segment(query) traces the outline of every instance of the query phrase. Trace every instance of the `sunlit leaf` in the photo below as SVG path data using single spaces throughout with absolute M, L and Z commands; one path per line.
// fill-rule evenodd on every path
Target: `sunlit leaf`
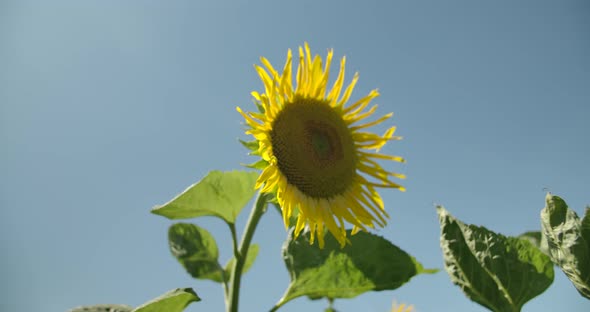
M 202 279 L 208 279 L 221 282 L 223 269 L 218 262 L 218 248 L 214 238 L 208 231 L 193 224 L 183 223 L 176 223 L 169 228 L 168 237 L 170 250 L 173 255 L 183 266 L 189 274 L 195 278 Z
M 170 219 L 185 219 L 203 216 L 217 216 L 229 223 L 234 223 L 242 208 L 245 206 L 255 193 L 254 186 L 259 174 L 258 172 L 244 171 L 232 171 L 228 172 L 212 171 L 200 181 L 192 185 L 183 192 L 167 203 L 163 205 L 154 207 L 152 213 L 164 216 Z
M 446 270 L 453 282 L 460 287 L 469 298 L 493 311 L 519 311 L 526 302 L 545 291 L 551 284 L 554 278 L 553 265 L 548 257 L 527 240 L 513 237 L 508 237 L 493 232 L 483 227 L 465 224 L 449 214 L 443 207 L 439 206 L 437 210 L 441 227 L 441 244 Z
M 551 258 L 553 262 L 559 266 L 572 282 L 581 295 L 590 300 L 590 209 L 586 209 L 584 218 L 580 220 L 576 212 L 568 208 L 564 200 L 557 196 L 547 194 L 546 199 L 546 206 L 541 213 L 541 220 L 543 232 L 547 239 Z
M 391 290 L 399 287 L 408 281 L 414 276 L 421 273 L 433 273 L 438 270 L 426 270 L 412 257 L 407 253 L 380 236 L 364 232 L 360 232 L 351 237 L 349 230 L 350 243 L 341 249 L 339 244 L 330 233 L 325 235 L 325 249 L 319 249 L 317 245 L 310 245 L 308 234 L 303 234 L 293 241 L 291 232 L 288 240 L 283 248 L 283 257 L 291 277 L 291 282 L 286 292 L 277 305 L 280 306 L 293 299 L 302 296 L 307 296 L 313 299 L 324 297 L 331 298 L 351 298 L 368 291 Z
M 150 301 L 133 310 L 133 312 L 160 312 L 164 311 L 169 312 L 180 312 L 184 310 L 190 303 L 200 301 L 202 300 L 197 295 L 192 288 L 178 288 L 170 291 L 157 298 Z

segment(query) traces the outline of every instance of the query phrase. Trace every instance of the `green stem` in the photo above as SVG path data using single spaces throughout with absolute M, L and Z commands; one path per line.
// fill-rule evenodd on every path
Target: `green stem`
M 233 223 L 229 223 L 229 222 L 225 224 L 227 224 L 230 230 L 233 248 L 233 253 L 235 258 L 237 259 L 239 253 L 238 248 L 238 243 L 235 224 Z M 225 271 L 222 267 L 221 270 L 223 280 L 224 292 L 224 298 L 226 306 L 230 305 L 229 304 L 229 276 L 225 276 Z
M 269 312 L 274 312 L 278 310 L 280 306 L 281 305 L 276 305 L 272 307 L 270 311 L 269 309 Z
M 250 245 L 255 230 L 260 219 L 266 210 L 267 202 L 267 195 L 265 194 L 259 193 L 246 225 L 240 246 L 235 255 L 236 260 L 231 272 L 230 283 L 229 303 L 227 306 L 227 312 L 237 312 L 238 308 L 240 285 L 242 272 Z
M 226 306 L 228 301 L 229 287 L 229 282 L 227 278 L 223 267 L 219 266 L 219 268 L 223 282 L 224 297 L 224 301 L 226 304 Z
M 234 256 L 237 258 L 239 254 L 238 245 L 237 246 L 238 241 L 237 240 L 237 236 L 235 224 L 231 223 L 228 223 L 230 230 L 232 238 L 233 250 Z

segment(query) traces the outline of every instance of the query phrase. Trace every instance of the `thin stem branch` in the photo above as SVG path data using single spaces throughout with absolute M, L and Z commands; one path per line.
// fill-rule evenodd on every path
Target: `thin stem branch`
M 285 299 L 286 299 L 287 294 L 289 293 L 289 289 L 291 285 L 290 285 L 285 292 L 285 293 L 281 299 L 268 311 L 270 312 L 274 312 L 276 311 L 286 303 Z
M 229 290 L 228 277 L 226 276 L 225 269 L 219 265 L 219 269 L 221 274 L 221 277 L 223 282 L 224 294 L 224 298 L 227 305 L 227 303 Z
M 229 226 L 232 238 L 233 250 L 234 257 L 238 258 L 239 254 L 238 246 L 238 242 L 235 224 L 233 223 L 228 223 L 228 227 Z
M 273 306 L 269 312 L 274 312 L 278 310 L 280 306 L 281 305 L 276 304 L 278 305 Z
M 267 203 L 267 195 L 259 192 L 257 198 L 246 225 L 239 250 L 235 249 L 236 255 L 235 253 L 236 260 L 232 269 L 230 280 L 230 286 L 229 303 L 227 307 L 227 312 L 237 312 L 238 310 L 239 295 L 241 279 L 243 269 L 250 245 L 253 236 L 258 223 L 260 220 L 266 209 Z
M 238 243 L 235 224 L 227 222 L 226 224 L 227 224 L 230 230 L 233 248 L 234 259 L 235 258 L 237 259 L 239 253 L 238 248 Z M 229 277 L 231 276 L 227 276 L 225 271 L 224 268 L 221 268 L 222 276 L 223 280 L 224 292 L 225 305 L 228 306 L 229 304 L 229 290 L 230 292 L 229 283 Z

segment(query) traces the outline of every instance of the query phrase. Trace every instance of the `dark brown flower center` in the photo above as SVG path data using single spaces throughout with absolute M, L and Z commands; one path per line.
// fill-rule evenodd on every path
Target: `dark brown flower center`
M 292 102 L 285 105 L 273 122 L 271 136 L 272 151 L 277 160 L 279 170 L 286 177 L 289 184 L 293 185 L 306 195 L 316 198 L 329 198 L 341 194 L 346 191 L 353 182 L 356 172 L 356 151 L 350 131 L 339 113 L 329 106 L 327 102 L 306 98 L 297 98 Z

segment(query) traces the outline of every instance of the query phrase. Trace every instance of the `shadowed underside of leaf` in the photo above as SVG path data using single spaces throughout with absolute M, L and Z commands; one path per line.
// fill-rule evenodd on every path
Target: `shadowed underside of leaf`
M 574 211 L 568 208 L 564 200 L 557 196 L 547 194 L 546 199 L 546 206 L 541 213 L 541 222 L 544 236 L 546 237 L 548 242 L 551 260 L 560 267 L 574 285 L 581 295 L 590 300 L 590 215 L 588 207 L 586 210 L 585 216 L 581 221 Z
M 554 276 L 553 265 L 549 258 L 527 240 L 497 234 L 484 228 L 465 224 L 451 216 L 443 207 L 439 206 L 437 210 L 441 227 L 441 246 L 445 263 L 445 268 L 452 281 L 459 286 L 470 299 L 494 311 L 519 311 L 526 302 L 545 291 L 553 281 Z
M 331 298 L 351 298 L 368 291 L 390 290 L 398 288 L 417 274 L 424 273 L 433 273 L 438 270 L 426 270 L 413 257 L 383 238 L 366 232 L 360 232 L 352 236 L 349 230 L 350 244 L 341 249 L 338 243 L 330 233 L 326 234 L 325 249 L 320 249 L 315 245 L 309 245 L 309 234 L 301 235 L 296 240 L 292 240 L 292 232 L 283 249 L 283 256 L 288 270 L 291 276 L 291 282 L 286 292 L 277 305 L 280 306 L 293 299 L 302 296 L 309 296 L 312 300 L 324 297 Z
M 185 223 L 176 223 L 169 228 L 168 238 L 170 250 L 173 255 L 183 266 L 189 274 L 195 278 L 217 280 L 217 278 L 221 278 L 223 270 L 218 261 L 218 248 L 214 238 L 208 231 L 193 224 Z
M 232 257 L 223 269 L 218 261 L 219 251 L 215 239 L 208 231 L 196 225 L 188 223 L 176 223 L 170 227 L 168 237 L 170 250 L 172 254 L 192 277 L 200 279 L 208 279 L 220 283 L 229 281 L 231 267 L 236 258 Z M 258 245 L 252 244 L 248 253 L 242 273 L 247 272 L 255 260 L 259 249 Z

